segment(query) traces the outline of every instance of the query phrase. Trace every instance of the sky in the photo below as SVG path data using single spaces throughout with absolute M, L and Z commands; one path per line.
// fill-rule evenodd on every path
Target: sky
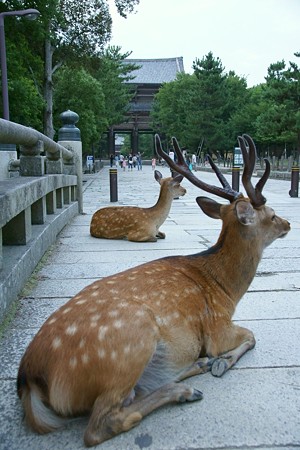
M 290 61 L 294 61 L 300 67 L 300 59 L 294 56 L 294 52 L 300 52 L 300 0 L 140 0 L 140 4 L 135 9 L 135 13 L 128 15 L 127 19 L 122 18 L 117 14 L 113 0 L 109 0 L 110 9 L 113 21 L 112 30 L 112 39 L 109 44 L 121 47 L 122 52 L 132 52 L 130 58 L 145 59 L 183 57 L 184 68 L 186 73 L 193 73 L 192 66 L 196 58 L 201 59 L 211 51 L 215 58 L 219 57 L 227 74 L 232 69 L 239 77 L 246 77 L 248 88 L 264 82 L 269 64 L 284 60 L 288 67 Z

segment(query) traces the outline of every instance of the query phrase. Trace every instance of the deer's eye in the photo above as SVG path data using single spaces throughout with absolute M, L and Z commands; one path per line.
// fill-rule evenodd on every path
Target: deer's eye
M 272 214 L 271 220 L 274 221 L 276 217 L 275 213 L 273 216 Z

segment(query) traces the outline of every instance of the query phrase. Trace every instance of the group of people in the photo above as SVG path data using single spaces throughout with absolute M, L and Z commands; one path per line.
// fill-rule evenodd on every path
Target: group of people
M 125 172 L 127 167 L 129 172 L 137 168 L 137 170 L 142 170 L 142 160 L 141 153 L 139 152 L 136 154 L 129 153 L 126 157 L 122 154 L 115 156 L 112 153 L 110 156 L 110 167 L 117 166 L 122 167 Z M 197 159 L 195 154 L 189 155 L 187 151 L 182 151 L 186 162 L 190 169 L 191 170 L 196 170 Z M 152 159 L 152 169 L 155 170 L 157 161 L 154 156 Z M 169 150 L 169 155 L 174 161 L 175 155 L 173 150 Z
M 128 170 L 131 171 L 136 168 L 138 169 L 136 170 L 142 170 L 142 159 L 140 151 L 136 154 L 129 153 L 126 157 L 122 154 L 118 155 L 119 156 L 110 155 L 110 165 L 111 167 L 120 165 L 119 166 L 124 169 L 122 170 L 126 172 L 126 167 L 128 167 Z

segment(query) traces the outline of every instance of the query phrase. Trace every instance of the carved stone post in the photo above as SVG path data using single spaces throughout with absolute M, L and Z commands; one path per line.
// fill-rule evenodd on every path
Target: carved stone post
M 44 157 L 41 156 L 40 153 L 43 152 L 44 147 L 44 143 L 39 140 L 35 145 L 31 147 L 27 147 L 23 145 L 20 146 L 20 176 L 43 176 L 45 172 L 44 167 Z
M 62 174 L 63 172 L 63 163 L 60 151 L 58 151 L 55 153 L 46 152 L 46 158 L 45 162 L 46 168 L 46 173 L 49 174 Z
M 64 161 L 64 173 L 73 174 L 77 174 L 77 196 L 79 209 L 79 213 L 83 213 L 83 208 L 82 169 L 82 145 L 80 131 L 75 125 L 78 122 L 79 118 L 78 114 L 72 111 L 68 110 L 60 114 L 60 118 L 63 122 L 63 126 L 59 129 L 58 136 L 58 143 L 65 147 L 73 152 L 73 161 L 68 166 L 68 161 Z

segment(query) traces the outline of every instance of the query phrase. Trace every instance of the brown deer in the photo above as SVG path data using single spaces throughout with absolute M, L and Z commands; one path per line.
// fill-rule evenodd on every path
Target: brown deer
M 117 239 L 122 239 L 126 238 L 130 241 L 143 242 L 156 242 L 158 238 L 163 239 L 166 237 L 165 233 L 159 231 L 159 227 L 164 223 L 169 213 L 173 199 L 185 195 L 186 191 L 180 184 L 184 177 L 178 174 L 173 178 L 171 177 L 163 178 L 161 173 L 156 169 L 154 173 L 156 181 L 161 185 L 158 201 L 153 207 L 145 208 L 130 206 L 118 206 L 101 208 L 93 214 L 90 226 L 90 234 L 94 237 L 98 238 Z
M 256 156 L 254 143 L 248 135 L 238 138 L 245 162 L 242 180 L 249 199 L 233 190 L 216 166 L 210 162 L 221 183 L 222 188 L 203 183 L 187 167 L 176 140 L 172 139 L 179 160 L 176 165 L 163 151 L 156 135 L 157 151 L 174 169 L 200 188 L 229 200 L 231 204 L 221 204 L 203 196 L 196 200 L 206 215 L 223 220 L 222 229 L 217 243 L 206 251 L 186 256 L 175 256 L 158 259 L 95 282 L 84 289 L 50 316 L 28 347 L 21 361 L 18 376 L 18 390 L 29 425 L 39 433 L 46 433 L 62 425 L 65 418 L 91 413 L 84 437 L 86 446 L 93 446 L 135 426 L 148 414 L 164 404 L 201 400 L 201 392 L 179 381 L 191 376 L 209 371 L 216 376 L 222 376 L 246 352 L 254 347 L 255 339 L 251 331 L 232 323 L 232 317 L 236 306 L 253 279 L 264 248 L 278 238 L 284 237 L 290 230 L 289 222 L 277 216 L 271 208 L 265 205 L 262 189 L 269 175 L 270 166 L 267 160 L 264 174 L 254 188 L 250 182 Z

